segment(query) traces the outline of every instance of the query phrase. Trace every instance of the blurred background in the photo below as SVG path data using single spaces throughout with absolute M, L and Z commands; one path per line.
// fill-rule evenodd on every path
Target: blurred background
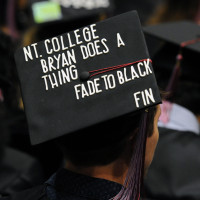
M 200 199 L 200 140 L 199 136 L 200 102 L 200 69 L 198 58 L 200 51 L 200 46 L 196 40 L 200 35 L 200 0 L 103 0 L 0 0 L 0 7 L 0 192 L 2 196 L 26 189 L 46 181 L 50 175 L 59 169 L 64 163 L 61 151 L 53 141 L 35 146 L 31 146 L 28 133 L 28 129 L 21 96 L 19 82 L 14 60 L 14 53 L 16 49 L 75 29 L 132 10 L 137 10 L 143 27 L 149 50 L 150 56 L 155 64 L 155 71 L 159 85 L 162 91 L 168 91 L 162 108 L 163 112 L 160 123 L 160 138 L 153 162 L 145 181 L 143 196 L 150 199 Z M 189 40 L 195 40 L 196 50 L 188 50 L 180 53 L 180 44 Z M 176 34 L 175 43 L 169 39 L 174 31 Z M 181 68 L 182 57 L 189 62 Z M 156 33 L 165 29 L 163 36 Z M 180 41 L 183 35 L 188 39 Z M 184 21 L 188 21 L 183 26 L 179 25 Z M 160 26 L 164 24 L 168 24 L 167 28 Z M 182 76 L 186 68 L 186 75 Z M 181 59 L 176 58 L 181 54 Z M 193 32 L 192 37 L 189 32 Z M 169 88 L 170 80 L 172 84 Z

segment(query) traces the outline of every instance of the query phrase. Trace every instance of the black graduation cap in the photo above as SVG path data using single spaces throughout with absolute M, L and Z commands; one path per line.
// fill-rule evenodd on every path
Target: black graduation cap
M 160 24 L 151 26 L 147 26 L 143 28 L 146 38 L 150 53 L 153 60 L 155 73 L 157 74 L 161 74 L 160 81 L 165 78 L 169 80 L 171 72 L 178 66 L 180 66 L 180 79 L 183 80 L 196 82 L 200 83 L 199 75 L 200 71 L 198 58 L 200 54 L 200 26 L 192 22 L 188 21 L 181 21 L 179 22 L 173 22 Z
M 160 93 L 155 78 L 141 27 L 138 16 L 136 11 L 132 11 L 89 26 L 72 31 L 31 45 L 18 50 L 15 55 L 21 86 L 22 94 L 30 132 L 32 144 L 36 144 L 50 140 L 54 138 L 80 130 L 84 128 L 122 116 L 126 114 L 153 106 L 161 102 Z
M 30 9 L 32 14 L 33 20 L 36 24 L 42 24 L 72 21 L 74 20 L 92 17 L 98 15 L 102 13 L 108 13 L 112 12 L 113 8 L 113 1 L 111 0 L 75 0 L 77 1 L 71 0 L 30 0 L 29 2 L 29 6 L 28 6 Z

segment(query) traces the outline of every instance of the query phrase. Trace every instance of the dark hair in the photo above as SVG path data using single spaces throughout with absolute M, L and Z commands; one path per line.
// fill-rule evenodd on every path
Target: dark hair
M 144 111 L 139 111 L 136 113 L 132 113 L 125 116 L 121 117 L 99 124 L 90 127 L 69 135 L 61 137 L 57 141 L 61 147 L 65 157 L 70 160 L 74 164 L 80 166 L 84 166 L 105 165 L 110 163 L 118 158 L 122 154 L 125 149 L 127 143 L 127 139 L 132 133 L 133 137 L 138 134 L 139 127 Z M 151 107 L 153 108 L 149 108 L 148 115 L 149 115 L 148 122 L 148 133 L 149 137 L 152 134 L 154 117 L 156 112 L 156 107 Z

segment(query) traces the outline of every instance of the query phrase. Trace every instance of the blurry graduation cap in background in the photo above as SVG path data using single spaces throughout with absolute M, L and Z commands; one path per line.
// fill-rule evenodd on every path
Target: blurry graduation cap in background
M 200 26 L 192 22 L 188 21 L 177 22 L 167 23 L 151 26 L 144 27 L 144 31 L 149 49 L 150 54 L 153 60 L 155 73 L 158 81 L 159 85 L 164 86 L 164 85 L 168 79 L 168 85 L 165 85 L 167 91 L 173 92 L 176 86 L 178 80 L 191 81 L 189 82 L 200 83 L 199 73 L 200 73 L 199 61 L 200 45 Z
M 21 86 L 23 99 L 29 127 L 32 144 L 38 144 L 64 135 L 69 134 L 106 121 L 159 104 L 161 102 L 159 89 L 158 89 L 150 59 L 137 13 L 138 12 L 132 11 L 95 24 L 90 25 L 31 45 L 18 50 L 15 55 Z
M 71 0 L 30 0 L 29 2 L 29 6 L 31 10 L 32 16 L 34 23 L 39 24 L 46 24 L 50 23 L 67 22 L 77 20 L 81 20 L 84 18 L 89 18 L 97 16 L 101 14 L 107 14 L 112 13 L 113 9 L 113 4 L 112 0 L 75 0 L 77 1 Z

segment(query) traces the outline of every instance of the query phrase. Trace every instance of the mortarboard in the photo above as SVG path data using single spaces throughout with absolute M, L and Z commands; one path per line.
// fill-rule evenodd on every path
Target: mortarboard
M 55 23 L 62 22 L 66 22 L 73 21 L 79 19 L 87 18 L 91 17 L 96 16 L 102 13 L 108 13 L 112 12 L 113 8 L 113 4 L 112 0 L 76 0 L 77 1 L 71 0 L 30 0 L 28 8 L 29 7 L 32 14 L 32 16 L 34 23 L 39 24 Z
M 155 78 L 152 66 L 137 13 L 136 11 L 133 11 L 108 19 L 104 21 L 81 28 L 22 48 L 15 53 L 15 57 L 21 86 L 23 100 L 29 128 L 32 144 L 37 144 L 98 124 L 158 104 L 161 102 L 160 93 Z
M 176 65 L 180 65 L 180 75 L 181 73 L 180 79 L 199 83 L 200 81 L 199 77 L 200 69 L 198 66 L 198 59 L 200 51 L 200 26 L 193 22 L 187 21 L 183 21 L 179 22 L 173 22 L 160 24 L 151 26 L 147 26 L 143 28 L 146 38 L 149 49 L 150 54 L 153 60 L 155 73 L 161 73 L 161 79 L 165 77 L 168 81 L 171 73 Z

